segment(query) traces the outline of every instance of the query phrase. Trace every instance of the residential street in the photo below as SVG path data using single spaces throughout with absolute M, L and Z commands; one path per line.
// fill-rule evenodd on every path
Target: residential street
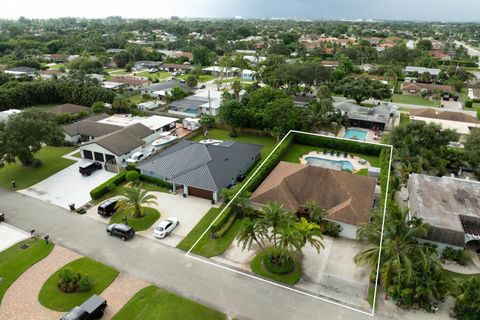
M 338 319 L 370 319 L 369 316 L 279 287 L 186 257 L 184 252 L 140 236 L 129 242 L 123 242 L 117 238 L 109 238 L 105 232 L 105 224 L 92 219 L 71 213 L 59 207 L 4 189 L 0 189 L 0 211 L 4 212 L 8 223 L 25 230 L 35 229 L 39 235 L 49 234 L 51 240 L 81 254 L 112 266 L 122 272 L 138 277 L 181 295 L 212 307 L 241 319 L 319 319 L 327 317 L 331 320 Z M 376 319 L 387 319 L 387 317 L 375 316 Z

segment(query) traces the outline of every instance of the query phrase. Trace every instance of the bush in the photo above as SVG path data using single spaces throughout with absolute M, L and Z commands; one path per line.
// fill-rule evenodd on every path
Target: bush
M 342 227 L 339 225 L 333 222 L 325 220 L 324 220 L 319 224 L 322 234 L 333 237 L 338 237 L 340 232 L 342 231 Z
M 40 159 L 34 158 L 31 163 L 31 167 L 34 168 L 38 168 L 42 166 L 42 161 Z
M 126 172 L 123 172 L 113 177 L 95 188 L 90 191 L 90 195 L 93 200 L 97 199 L 101 197 L 110 191 L 113 191 L 114 189 L 125 181 L 126 181 Z M 112 189 L 109 189 L 113 187 L 110 185 L 112 185 L 116 186 Z
M 108 191 L 111 192 L 115 190 L 117 186 L 113 183 L 112 183 L 108 185 L 107 188 Z
M 170 189 L 172 188 L 172 184 L 171 183 L 161 179 L 145 175 L 141 174 L 139 178 L 142 181 L 154 184 L 165 188 Z
M 127 181 L 130 182 L 134 182 L 138 180 L 140 176 L 140 174 L 136 171 L 127 171 L 126 176 L 125 176 Z
M 457 249 L 459 250 L 449 247 L 447 247 L 443 250 L 441 258 L 444 260 L 453 261 L 457 263 L 462 266 L 466 266 L 472 259 L 472 258 L 465 250 Z
M 227 208 L 223 214 L 223 216 L 214 223 L 210 229 L 210 238 L 213 239 L 217 239 L 221 238 L 229 231 L 231 227 L 237 219 L 238 209 L 233 209 Z
M 465 107 L 468 108 L 472 108 L 473 104 L 473 101 L 471 100 L 466 100 L 465 103 Z
M 89 277 L 85 274 L 78 273 L 74 273 L 69 269 L 63 269 L 59 274 L 59 279 L 57 283 L 59 290 L 65 293 L 82 292 L 86 292 L 92 289 L 92 283 Z
M 270 252 L 270 253 L 266 254 L 263 259 L 262 261 L 265 268 L 268 271 L 275 274 L 285 274 L 289 273 L 293 271 L 295 267 L 295 263 L 291 257 L 288 257 L 285 262 L 286 263 L 276 264 L 272 262 L 272 261 L 274 257 L 274 254 Z

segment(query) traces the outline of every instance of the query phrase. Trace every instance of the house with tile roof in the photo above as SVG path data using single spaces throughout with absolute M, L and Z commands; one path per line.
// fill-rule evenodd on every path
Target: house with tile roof
M 295 213 L 303 211 L 305 203 L 310 200 L 315 200 L 321 208 L 327 211 L 326 219 L 333 221 L 343 227 L 340 235 L 355 240 L 358 227 L 369 223 L 370 218 L 375 201 L 375 191 L 377 182 L 375 178 L 356 175 L 349 172 L 334 170 L 321 167 L 285 162 L 280 162 L 250 197 L 250 201 L 256 209 L 260 209 L 272 201 L 280 204 L 286 209 Z

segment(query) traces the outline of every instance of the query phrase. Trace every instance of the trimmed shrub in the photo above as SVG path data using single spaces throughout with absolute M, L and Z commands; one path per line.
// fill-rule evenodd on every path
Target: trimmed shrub
M 157 178 L 141 174 L 139 177 L 140 180 L 146 182 L 154 184 L 165 188 L 170 189 L 172 188 L 172 184 L 170 182 Z
M 113 177 L 95 188 L 90 191 L 90 195 L 93 200 L 97 199 L 101 197 L 110 191 L 112 191 L 116 188 L 110 189 L 112 184 L 116 187 L 126 181 L 126 172 L 123 172 Z
M 472 108 L 473 104 L 473 101 L 471 100 L 466 100 L 465 103 L 465 107 L 468 108 Z
M 215 222 L 210 229 L 210 238 L 213 239 L 218 239 L 223 237 L 230 229 L 236 220 L 238 216 L 238 209 L 233 209 L 227 208 L 223 214 L 223 216 Z
M 464 250 L 459 250 L 449 247 L 447 247 L 443 250 L 441 258 L 443 260 L 453 261 L 457 263 L 462 266 L 466 266 L 472 259 L 472 257 Z
M 318 225 L 320 226 L 320 230 L 322 233 L 322 234 L 333 237 L 338 237 L 340 232 L 342 231 L 342 227 L 339 225 L 333 222 L 325 220 L 324 220 Z
M 266 254 L 263 259 L 262 261 L 265 268 L 268 271 L 275 274 L 286 274 L 292 272 L 295 268 L 295 264 L 292 258 L 290 257 L 287 258 L 285 263 L 280 264 L 276 264 L 272 262 L 273 257 L 273 253 L 269 252 L 271 253 Z
M 57 283 L 59 290 L 65 293 L 82 292 L 86 292 L 92 289 L 92 283 L 90 279 L 86 274 L 78 273 L 74 273 L 69 269 L 63 269 L 59 274 L 59 279 Z
M 140 175 L 137 171 L 133 171 L 133 170 L 131 171 L 127 171 L 126 175 L 125 177 L 128 182 L 134 182 L 138 180 L 140 176 Z

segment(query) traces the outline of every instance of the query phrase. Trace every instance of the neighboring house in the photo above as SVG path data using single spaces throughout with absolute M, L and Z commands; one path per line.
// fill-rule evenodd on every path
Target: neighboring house
M 8 109 L 10 110 L 0 111 L 0 122 L 4 122 L 4 121 L 8 120 L 9 117 L 19 113 L 22 111 L 15 109 Z
M 126 88 L 131 90 L 140 89 L 150 84 L 150 81 L 148 80 L 135 77 L 117 76 L 116 77 L 112 77 L 109 81 L 110 82 L 119 83 L 123 85 Z
M 430 50 L 428 54 L 429 54 L 430 57 L 441 60 L 450 60 L 451 58 L 452 57 L 448 54 L 443 52 L 444 51 L 438 50 Z
M 39 75 L 40 72 L 37 69 L 28 67 L 14 67 L 4 71 L 5 74 L 8 74 L 13 76 L 16 78 L 28 77 L 33 78 Z
M 102 163 L 106 162 L 110 164 L 120 164 L 126 161 L 133 153 L 143 151 L 142 147 L 147 143 L 147 139 L 155 133 L 146 126 L 140 123 L 137 123 L 113 132 L 99 137 L 95 139 L 80 145 L 81 157 L 85 159 L 94 160 Z
M 160 70 L 168 72 L 177 72 L 183 74 L 185 74 L 189 72 L 192 68 L 193 67 L 189 64 L 178 64 L 166 63 L 159 67 L 159 71 Z
M 421 96 L 422 91 L 427 92 L 427 95 L 430 96 L 436 91 L 440 93 L 441 95 L 446 94 L 452 94 L 453 90 L 451 86 L 447 85 L 440 85 L 424 83 L 404 82 L 402 85 L 402 94 L 412 96 Z
M 56 69 L 47 69 L 49 70 L 44 70 L 40 71 L 40 74 L 41 78 L 48 80 L 48 79 L 52 79 L 56 77 L 58 77 L 64 74 L 60 70 Z
M 106 50 L 107 53 L 112 54 L 119 53 L 125 51 L 125 49 L 114 48 L 110 48 Z
M 431 123 L 440 124 L 443 129 L 449 129 L 456 130 L 460 137 L 460 141 L 464 141 L 474 128 L 480 128 L 480 120 L 473 116 L 460 112 L 446 111 L 436 110 L 428 108 L 422 109 L 410 109 L 410 119 L 413 121 L 421 121 L 427 123 Z
M 480 182 L 476 181 L 446 177 L 438 177 L 412 173 L 408 182 L 408 197 L 409 213 L 411 217 L 417 217 L 421 219 L 430 226 L 428 233 L 424 241 L 432 242 L 438 245 L 440 250 L 448 246 L 463 250 L 466 244 L 471 241 L 480 241 Z
M 474 100 L 479 100 L 480 98 L 480 89 L 475 89 L 469 88 L 468 91 L 468 98 Z
M 260 209 L 272 201 L 280 204 L 286 209 L 295 213 L 300 213 L 304 211 L 306 202 L 310 200 L 316 201 L 321 209 L 326 210 L 326 219 L 333 221 L 342 227 L 341 236 L 355 240 L 358 227 L 368 224 L 370 219 L 375 200 L 375 191 L 377 182 L 375 178 L 361 176 L 347 172 L 300 164 L 291 163 L 281 161 L 250 197 L 251 203 L 256 209 Z
M 182 121 L 182 126 L 183 128 L 188 130 L 193 131 L 201 127 L 200 120 L 200 118 L 184 118 Z
M 268 59 L 264 56 L 246 55 L 242 57 L 244 58 L 243 59 L 248 61 L 250 64 L 255 65 L 256 65 L 267 60 Z
M 348 102 L 337 102 L 333 105 L 335 109 L 340 111 L 347 116 L 349 122 L 349 126 L 358 127 L 381 130 L 387 130 L 392 127 L 395 119 L 398 115 L 397 107 L 387 104 L 382 104 L 371 108 L 359 106 Z
M 140 70 L 156 68 L 160 68 L 163 63 L 159 61 L 138 61 L 134 63 L 134 69 L 136 70 Z
M 184 116 L 189 117 L 198 117 L 202 115 L 207 115 L 218 116 L 220 111 L 221 99 L 221 94 L 217 91 L 210 91 L 201 91 L 192 96 L 187 97 L 181 100 L 175 101 L 169 104 L 169 108 L 168 112 L 174 115 Z
M 232 67 L 228 68 L 226 67 L 212 66 L 210 67 L 204 68 L 202 69 L 205 73 L 213 75 L 213 76 L 217 76 L 226 77 L 226 76 L 231 77 L 238 76 L 239 74 L 240 69 L 236 67 Z
M 59 105 L 50 109 L 48 109 L 49 112 L 59 114 L 65 113 L 72 114 L 76 114 L 82 112 L 86 112 L 86 113 L 90 112 L 90 108 L 84 106 L 73 104 L 68 103 L 66 104 Z
M 169 94 L 172 89 L 176 87 L 178 87 L 185 91 L 190 92 L 192 91 L 192 88 L 181 82 L 176 80 L 172 80 L 170 81 L 169 81 L 153 84 L 149 86 L 145 87 L 141 89 L 141 94 L 159 98 L 163 101 L 168 93 Z
M 107 81 L 105 81 L 102 83 L 102 87 L 105 87 L 103 88 L 113 90 L 115 91 L 125 87 L 125 85 L 123 83 Z
M 241 79 L 244 81 L 254 81 L 256 78 L 256 72 L 252 70 L 244 69 L 246 70 L 242 70 L 241 75 Z
M 410 76 L 414 76 L 419 75 L 425 73 L 429 73 L 431 76 L 436 77 L 438 76 L 441 71 L 440 69 L 434 68 L 429 68 L 412 66 L 408 66 L 405 68 L 405 72 Z
M 370 72 L 376 70 L 376 67 L 372 64 L 363 64 L 359 66 L 360 69 L 365 72 Z
M 67 60 L 65 55 L 57 54 L 45 54 L 44 57 L 45 60 L 52 63 L 63 63 Z
M 325 60 L 321 62 L 322 65 L 327 68 L 332 69 L 336 69 L 339 63 L 337 62 L 339 61 L 333 61 Z
M 138 104 L 138 109 L 144 111 L 150 111 L 155 109 L 159 107 L 160 105 L 159 101 L 157 100 L 151 100 L 153 101 L 148 101 Z
M 382 43 L 377 46 L 376 47 L 377 52 L 384 52 L 386 48 L 391 48 L 395 47 L 395 44 L 391 42 L 385 42 L 383 43 Z
M 191 195 L 211 200 L 213 204 L 218 201 L 222 190 L 235 184 L 239 176 L 245 174 L 259 159 L 262 146 L 258 145 L 232 141 L 225 141 L 218 145 L 209 145 L 183 140 L 155 156 L 145 161 L 138 166 L 142 174 L 162 179 L 172 183 L 174 192 L 177 188 L 183 188 L 183 192 L 184 196 Z
M 105 114 L 100 114 L 98 115 L 93 115 L 89 117 L 79 121 L 63 126 L 63 130 L 65 135 L 65 141 L 77 144 L 91 140 L 113 132 L 118 130 L 122 128 L 121 126 L 102 123 L 98 122 L 109 117 L 109 115 Z

